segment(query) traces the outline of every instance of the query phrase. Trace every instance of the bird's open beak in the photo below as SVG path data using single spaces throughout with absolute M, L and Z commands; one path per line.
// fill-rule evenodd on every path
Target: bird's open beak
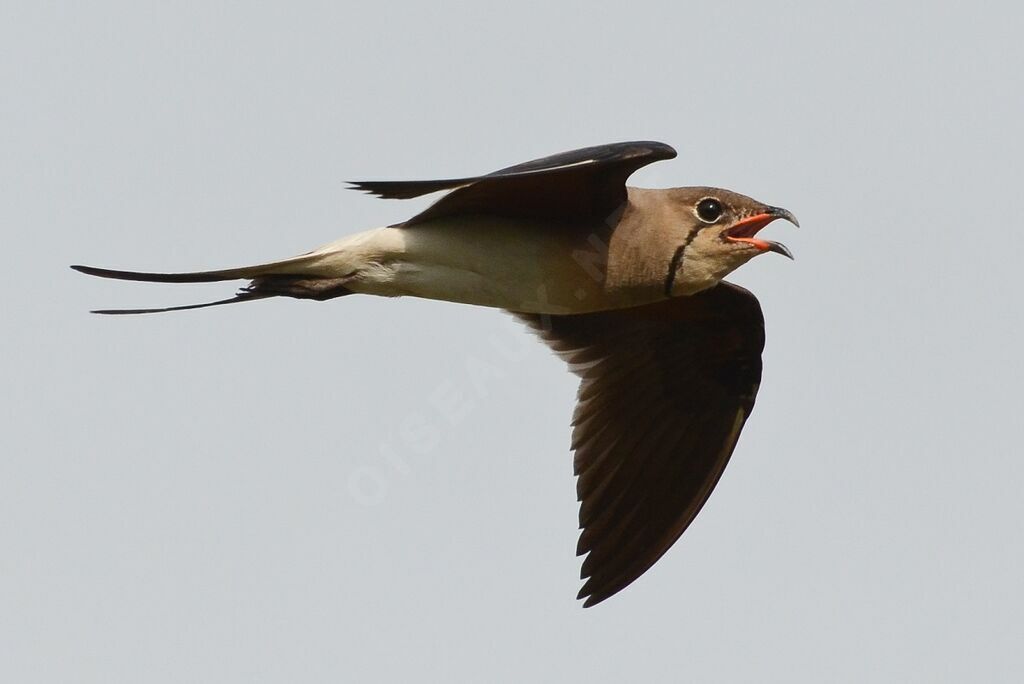
M 762 240 L 755 237 L 758 231 L 777 219 L 787 220 L 795 226 L 799 227 L 799 223 L 794 215 L 787 210 L 775 207 L 766 207 L 763 212 L 742 219 L 726 231 L 725 238 L 731 241 L 747 243 L 762 251 L 769 251 L 778 253 L 791 259 L 795 258 L 785 245 L 777 242 Z

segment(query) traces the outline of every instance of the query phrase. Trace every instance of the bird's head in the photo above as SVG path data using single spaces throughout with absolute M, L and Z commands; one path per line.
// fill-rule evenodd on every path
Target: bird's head
M 795 216 L 787 210 L 764 204 L 753 199 L 730 191 L 714 188 L 697 187 L 693 188 L 678 188 L 673 191 L 674 209 L 679 216 L 680 238 L 673 257 L 669 279 L 666 284 L 666 295 L 687 295 L 716 285 L 720 280 L 755 256 L 767 252 L 774 252 L 793 259 L 791 252 L 781 243 L 757 238 L 757 232 L 777 219 L 784 219 L 798 226 Z

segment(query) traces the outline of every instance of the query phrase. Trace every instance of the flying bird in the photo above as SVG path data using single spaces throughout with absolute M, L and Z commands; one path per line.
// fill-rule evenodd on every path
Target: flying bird
M 407 199 L 441 191 L 448 192 L 408 221 L 347 236 L 299 256 L 263 264 L 214 271 L 159 273 L 114 270 L 76 265 L 72 269 L 104 278 L 175 283 L 250 280 L 232 298 L 171 308 L 100 310 L 103 314 L 139 314 L 207 307 L 279 296 L 322 301 L 352 294 L 422 297 L 505 309 L 520 319 L 581 378 L 571 429 L 578 498 L 583 585 L 577 598 L 590 607 L 619 592 L 649 569 L 677 540 L 699 512 L 721 476 L 754 403 L 761 377 L 764 321 L 758 300 L 748 291 L 721 279 L 754 257 L 770 251 L 793 258 L 785 245 L 756 237 L 759 231 L 777 218 L 798 224 L 791 212 L 724 189 L 705 187 L 643 189 L 624 185 L 631 173 L 650 163 L 675 157 L 675 150 L 664 143 L 641 141 L 594 146 L 530 161 L 484 175 L 438 180 L 353 182 L 352 187 L 383 198 Z

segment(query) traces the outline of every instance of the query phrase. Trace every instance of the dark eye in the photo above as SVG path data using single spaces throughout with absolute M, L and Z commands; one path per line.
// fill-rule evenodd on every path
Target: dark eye
M 711 198 L 706 198 L 699 201 L 696 206 L 696 213 L 701 220 L 708 223 L 713 223 L 719 219 L 723 212 L 723 208 L 721 204 L 717 199 Z

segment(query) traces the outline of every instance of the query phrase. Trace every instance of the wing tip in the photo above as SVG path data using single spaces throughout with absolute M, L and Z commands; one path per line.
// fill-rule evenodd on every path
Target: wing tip
M 593 592 L 585 585 L 580 590 L 577 596 L 577 600 L 583 600 L 582 609 L 590 608 L 603 602 L 616 592 L 612 592 L 608 594 L 603 594 L 599 592 Z
M 582 149 L 607 152 L 613 151 L 627 159 L 636 158 L 648 158 L 646 163 L 678 157 L 677 151 L 670 144 L 652 140 L 631 140 L 585 148 Z
M 659 160 L 664 160 L 676 158 L 679 154 L 672 146 L 662 142 L 649 140 L 639 141 L 633 143 L 629 143 L 645 148 L 645 152 Z
M 442 191 L 449 191 L 479 179 L 471 178 L 445 179 L 441 180 L 387 181 L 345 181 L 348 185 L 348 189 L 363 192 L 384 199 L 412 199 Z
M 387 196 L 384 190 L 374 188 L 379 185 L 377 182 L 369 181 L 345 181 L 347 186 L 346 189 L 364 193 L 373 196 L 384 198 Z

